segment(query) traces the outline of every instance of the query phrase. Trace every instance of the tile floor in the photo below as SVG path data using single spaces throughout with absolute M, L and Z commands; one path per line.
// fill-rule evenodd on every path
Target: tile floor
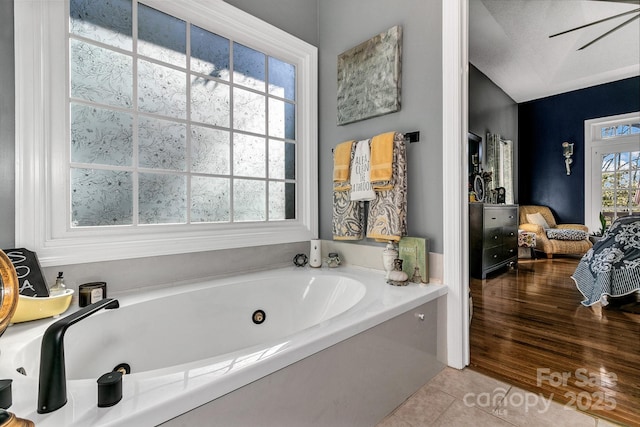
M 446 368 L 391 413 L 376 427 L 471 426 L 484 427 L 503 426 L 507 427 L 520 426 L 534 427 L 547 426 L 613 427 L 617 424 L 568 408 L 563 405 L 468 369 L 460 370 Z

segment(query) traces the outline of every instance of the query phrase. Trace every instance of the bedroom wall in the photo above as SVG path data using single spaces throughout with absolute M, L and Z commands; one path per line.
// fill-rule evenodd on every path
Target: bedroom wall
M 584 223 L 584 120 L 640 111 L 640 76 L 518 104 L 518 114 L 520 151 L 519 156 L 519 204 L 537 204 L 551 206 L 559 222 L 570 223 Z M 566 174 L 561 144 L 564 140 L 575 144 L 571 176 Z
M 512 140 L 514 145 L 514 200 L 517 204 L 519 200 L 518 183 L 518 166 L 517 161 L 519 154 L 518 129 L 518 104 L 484 74 L 473 65 L 469 63 L 469 104 L 468 108 L 469 122 L 469 131 L 481 137 L 485 144 L 487 132 L 500 134 L 503 138 Z

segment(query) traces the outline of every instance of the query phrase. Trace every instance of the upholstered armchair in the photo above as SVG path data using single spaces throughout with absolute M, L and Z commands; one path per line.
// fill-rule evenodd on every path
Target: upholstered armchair
M 588 227 L 581 224 L 557 224 L 555 219 L 549 207 L 533 205 L 520 205 L 519 210 L 519 229 L 536 233 L 536 250 L 544 252 L 548 258 L 552 258 L 554 254 L 579 255 L 585 254 L 592 246 L 588 236 Z

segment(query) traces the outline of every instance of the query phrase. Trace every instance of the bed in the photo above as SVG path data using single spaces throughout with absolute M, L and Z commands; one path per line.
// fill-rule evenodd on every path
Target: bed
M 617 219 L 605 233 L 601 240 L 594 244 L 581 259 L 572 277 L 585 299 L 582 304 L 586 306 L 590 306 L 599 302 L 604 306 L 608 304 L 607 298 L 624 296 L 640 290 L 640 215 L 633 215 Z

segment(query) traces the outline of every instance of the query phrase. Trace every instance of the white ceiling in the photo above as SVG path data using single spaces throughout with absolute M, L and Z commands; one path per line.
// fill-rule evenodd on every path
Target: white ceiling
M 636 0 L 630 2 L 583 0 L 469 0 L 469 61 L 517 102 L 523 102 L 569 91 L 640 75 L 640 18 L 635 20 L 583 50 L 577 49 L 636 15 L 630 14 L 552 38 L 548 36 L 640 7 Z

